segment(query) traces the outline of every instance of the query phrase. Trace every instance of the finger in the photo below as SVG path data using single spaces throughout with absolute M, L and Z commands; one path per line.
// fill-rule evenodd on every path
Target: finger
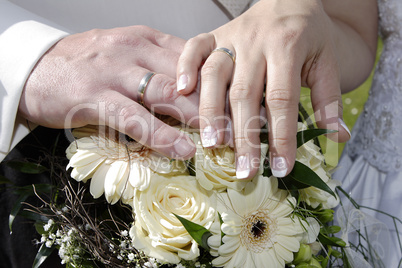
M 199 110 L 200 122 L 200 130 L 202 143 L 204 147 L 215 147 L 223 143 L 225 132 L 225 106 L 227 89 L 230 83 L 234 64 L 233 60 L 224 53 L 218 51 L 209 56 L 201 70 L 201 85 Z
M 335 130 L 338 132 L 327 136 L 332 140 L 338 142 L 345 142 L 350 139 L 351 134 L 343 120 L 343 111 L 341 93 L 339 71 L 335 58 L 332 53 L 327 50 L 322 53 L 317 61 L 313 71 L 310 71 L 311 75 L 308 82 L 311 88 L 311 98 L 314 111 L 314 117 L 319 128 Z
M 225 131 L 224 142 L 224 146 L 228 146 L 232 148 L 234 148 L 234 143 L 233 124 L 230 115 L 229 103 L 228 98 L 229 95 L 227 93 L 227 101 L 225 105 Z M 267 116 L 265 107 L 261 106 L 260 109 L 260 115 L 259 113 L 260 121 L 260 125 L 261 131 L 263 131 L 263 127 L 267 124 Z M 268 135 L 264 127 L 265 131 L 260 134 L 267 135 Z
M 156 118 L 146 109 L 137 103 L 117 92 L 109 90 L 100 94 L 95 98 L 100 107 L 105 107 L 104 111 L 93 111 L 87 114 L 92 117 L 88 120 L 90 124 L 101 125 L 107 125 L 129 136 L 138 142 L 164 155 L 174 159 L 189 159 L 195 154 L 195 145 L 184 133 L 175 128 L 169 126 L 160 120 Z
M 229 115 L 227 115 L 226 118 L 224 134 L 224 139 L 223 144 L 224 146 L 228 146 L 232 148 L 234 148 L 234 138 L 233 125 L 232 120 L 231 120 Z
M 199 127 L 198 113 L 199 99 L 199 94 L 195 92 L 185 96 L 179 94 L 176 90 L 176 81 L 172 78 L 164 74 L 156 73 L 148 82 L 144 91 L 142 100 L 145 106 L 155 113 L 172 116 L 182 122 L 190 125 L 195 128 Z M 118 90 L 124 95 L 138 102 L 142 101 L 138 88 L 142 78 L 150 71 L 146 69 L 137 67 L 132 72 L 130 75 L 125 75 L 120 79 L 123 84 Z
M 225 106 L 224 110 L 225 116 L 225 128 L 223 145 L 226 146 L 230 146 L 228 147 L 234 148 L 234 142 L 233 125 L 232 120 L 230 114 L 231 114 L 230 107 L 229 94 L 226 94 L 225 102 L 224 106 Z
M 120 29 L 127 31 L 127 34 L 132 35 L 137 35 L 139 34 L 145 38 L 150 41 L 155 45 L 165 49 L 174 51 L 179 54 L 181 53 L 186 42 L 184 39 L 171 35 L 162 32 L 153 28 L 147 26 L 141 25 L 134 25 L 136 26 L 124 27 Z
M 182 52 L 187 40 L 180 38 L 173 35 L 167 34 L 152 28 L 148 28 L 152 30 L 151 31 L 147 31 L 149 39 L 156 45 L 160 47 L 165 49 L 174 51 L 179 54 Z
M 177 66 L 177 91 L 183 94 L 187 94 L 193 91 L 196 87 L 198 79 L 198 71 L 201 67 L 203 62 L 210 54 L 215 47 L 215 37 L 211 34 L 201 34 L 189 40 L 188 40 L 184 47 L 183 51 L 179 58 Z
M 156 74 L 149 83 L 143 97 L 144 104 L 152 111 L 160 114 L 172 116 L 181 122 L 185 123 L 195 128 L 199 128 L 199 113 L 198 115 L 199 101 L 200 96 L 198 92 L 193 92 L 185 96 L 178 93 L 176 89 L 176 81 L 167 75 L 160 74 Z
M 176 77 L 176 72 L 177 64 L 180 54 L 175 51 L 169 49 L 165 49 L 160 47 L 153 44 L 146 47 L 146 53 L 140 53 L 139 57 L 135 58 L 132 62 L 133 66 L 139 66 L 146 69 L 153 71 L 153 72 L 165 74 L 173 78 Z
M 245 53 L 238 53 L 233 80 L 229 93 L 234 132 L 235 149 L 237 158 L 236 171 L 236 175 L 238 179 L 243 179 L 252 178 L 258 171 L 261 157 L 260 152 L 260 141 L 259 137 L 260 133 L 260 109 L 264 83 L 265 73 L 265 59 L 261 54 L 252 56 Z
M 279 55 L 278 53 L 269 57 L 267 75 L 266 105 L 268 122 L 269 140 L 269 146 L 271 169 L 274 176 L 279 177 L 283 177 L 289 173 L 292 169 L 294 164 L 296 153 L 296 136 L 297 130 L 298 108 L 301 84 L 301 63 L 290 60 L 298 58 L 291 55 Z M 289 59 L 285 61 L 282 59 Z

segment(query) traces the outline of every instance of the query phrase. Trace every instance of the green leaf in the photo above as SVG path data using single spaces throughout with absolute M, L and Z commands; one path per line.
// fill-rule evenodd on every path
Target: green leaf
M 22 204 L 30 195 L 31 194 L 22 194 L 24 195 L 20 195 L 12 209 L 9 216 L 9 223 L 10 235 L 12 232 L 12 225 L 15 218 L 19 212 L 21 208 Z
M 212 236 L 212 234 L 209 230 L 202 226 L 198 224 L 192 222 L 186 219 L 175 214 L 174 214 L 180 221 L 183 225 L 184 227 L 193 239 L 203 248 L 209 251 L 209 247 L 207 241 L 210 236 Z
M 340 230 L 341 232 L 341 227 L 334 225 L 330 226 L 325 226 L 322 230 L 321 229 L 322 233 L 327 234 L 334 234 L 339 232 Z
M 32 211 L 25 210 L 21 210 L 18 214 L 18 216 L 25 217 L 23 218 L 29 219 L 36 222 L 46 222 L 50 219 L 37 213 Z
M 55 247 L 52 246 L 51 248 L 46 247 L 46 245 L 44 244 L 42 244 L 37 254 L 33 263 L 32 268 L 36 268 L 40 267 L 41 263 L 42 265 L 43 263 L 52 252 L 54 251 Z
M 23 173 L 32 174 L 39 174 L 44 172 L 48 170 L 47 168 L 43 166 L 36 163 L 25 162 L 19 161 L 7 161 L 6 164 L 7 165 L 10 167 Z
M 278 178 L 278 186 L 280 189 L 292 191 L 296 191 L 302 189 L 304 189 L 309 187 L 311 186 L 300 182 L 296 180 L 289 174 L 289 175 L 283 178 Z
M 312 186 L 322 190 L 330 194 L 336 198 L 335 194 L 327 184 L 311 169 L 305 165 L 300 162 L 296 161 L 293 169 L 288 176 L 283 178 L 279 179 L 279 188 L 287 190 L 303 189 L 307 187 Z
M 25 194 L 34 195 L 36 190 L 37 193 L 45 193 L 50 194 L 55 187 L 55 185 L 49 184 L 34 184 L 32 185 L 28 185 L 20 187 L 17 188 L 14 192 L 17 194 L 23 195 Z M 35 188 L 35 192 L 34 190 Z
M 318 240 L 324 245 L 334 246 L 339 247 L 345 247 L 346 245 L 346 243 L 341 239 L 337 237 L 329 237 L 321 233 L 318 236 Z
M 342 258 L 342 253 L 334 249 L 332 249 L 331 255 L 332 255 L 336 258 Z
M 0 185 L 3 184 L 13 184 L 10 180 L 5 177 L 1 175 L 0 176 Z
M 11 210 L 9 217 L 9 225 L 10 233 L 12 233 L 12 228 L 13 220 L 14 222 L 16 216 L 22 214 L 21 210 L 22 204 L 28 197 L 33 195 L 35 194 L 34 187 L 35 186 L 36 193 L 37 192 L 51 193 L 52 190 L 54 186 L 53 186 L 49 184 L 36 184 L 33 186 L 34 185 L 29 185 L 21 187 L 15 190 L 15 193 L 20 195 Z M 28 214 L 23 212 L 23 216 L 28 216 Z
M 334 130 L 322 129 L 306 129 L 308 130 L 299 131 L 297 134 L 297 149 L 305 143 L 322 135 L 327 134 L 338 132 Z

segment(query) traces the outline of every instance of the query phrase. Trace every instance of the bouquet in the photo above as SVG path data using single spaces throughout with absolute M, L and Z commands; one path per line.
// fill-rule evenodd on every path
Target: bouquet
M 332 179 L 316 137 L 332 131 L 313 128 L 304 122 L 298 122 L 296 163 L 291 173 L 283 178 L 277 178 L 272 175 L 267 155 L 268 143 L 261 142 L 260 169 L 255 177 L 246 181 L 237 179 L 234 149 L 227 146 L 214 149 L 202 148 L 198 132 L 190 130 L 182 130 L 184 135 L 193 140 L 197 147 L 196 155 L 191 160 L 181 161 L 165 157 L 110 128 L 89 126 L 73 130 L 75 139 L 65 151 L 69 162 L 66 169 L 71 173 L 62 173 L 52 187 L 34 184 L 34 193 L 44 202 L 42 207 L 29 206 L 24 215 L 36 221 L 37 231 L 41 234 L 40 247 L 33 267 L 39 267 L 52 251 L 57 250 L 63 264 L 69 267 L 290 267 L 349 267 L 348 252 L 349 244 L 335 235 L 342 229 L 333 224 L 334 212 L 340 201 L 336 190 L 340 183 Z M 14 211 L 19 211 L 19 204 Z

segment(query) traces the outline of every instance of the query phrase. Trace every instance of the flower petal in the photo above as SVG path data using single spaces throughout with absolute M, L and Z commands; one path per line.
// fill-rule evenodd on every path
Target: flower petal
M 90 192 L 94 199 L 95 198 L 99 198 L 104 192 L 104 184 L 106 176 L 107 173 L 110 167 L 110 165 L 106 164 L 101 164 L 95 172 L 92 178 L 90 185 Z
M 293 252 L 297 252 L 299 250 L 300 246 L 299 240 L 294 237 L 292 237 L 281 235 L 277 235 L 277 242 L 283 246 L 284 248 L 289 250 Z
M 71 177 L 78 181 L 84 181 L 84 182 L 91 177 L 99 165 L 100 165 L 104 162 L 105 158 L 99 158 L 94 161 L 82 166 L 78 166 L 73 169 L 75 170 L 71 173 Z
M 223 245 L 219 247 L 218 251 L 221 256 L 225 256 L 233 254 L 234 252 L 238 253 L 237 249 L 240 247 L 240 240 L 238 236 L 229 236 L 227 235 L 223 237 L 222 240 L 224 244 Z
M 77 150 L 76 154 L 73 155 L 70 160 L 69 165 L 70 166 L 75 167 L 80 166 L 84 166 L 92 162 L 96 161 L 100 158 L 103 157 L 98 154 L 94 152 L 86 150 Z
M 128 169 L 128 163 L 123 161 L 116 161 L 112 163 L 111 163 L 110 167 L 106 175 L 105 182 L 105 193 L 106 197 L 111 196 L 116 192 L 117 186 L 120 181 L 125 174 L 127 173 Z
M 285 248 L 281 245 L 279 243 L 275 243 L 274 248 L 275 255 L 277 255 L 277 259 L 283 260 L 281 261 L 283 264 L 282 268 L 285 264 L 285 262 L 290 262 L 293 260 L 294 256 L 293 252 Z

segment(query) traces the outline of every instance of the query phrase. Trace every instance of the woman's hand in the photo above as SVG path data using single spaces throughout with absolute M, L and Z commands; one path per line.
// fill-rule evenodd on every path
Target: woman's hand
M 32 72 L 25 86 L 18 111 L 26 118 L 34 123 L 53 128 L 71 128 L 83 126 L 87 124 L 100 125 L 108 125 L 163 154 L 173 158 L 190 158 L 195 152 L 195 146 L 183 133 L 167 125 L 152 115 L 144 106 L 157 113 L 170 115 L 182 121 L 197 127 L 197 122 L 199 94 L 195 91 L 186 97 L 177 93 L 175 80 L 177 61 L 185 43 L 182 39 L 174 37 L 144 26 L 135 26 L 108 30 L 95 30 L 66 37 L 60 41 L 44 55 Z M 141 97 L 137 90 L 141 80 L 149 71 L 157 73 L 149 82 L 143 96 L 144 107 L 138 103 Z
M 337 134 L 331 134 L 330 138 L 340 142 L 346 142 L 351 136 L 342 119 L 342 108 L 339 65 L 337 50 L 339 43 L 335 33 L 338 29 L 325 11 L 320 0 L 262 0 L 240 16 L 227 24 L 209 33 L 200 35 L 188 41 L 179 60 L 177 72 L 178 90 L 181 94 L 190 94 L 196 87 L 199 72 L 201 68 L 200 125 L 202 141 L 205 147 L 216 147 L 227 141 L 228 131 L 233 125 L 235 149 L 237 156 L 237 177 L 241 179 L 253 177 L 257 172 L 260 162 L 260 129 L 261 119 L 260 114 L 264 93 L 264 85 L 266 85 L 265 102 L 270 150 L 270 161 L 273 174 L 278 177 L 286 176 L 293 168 L 296 150 L 296 139 L 299 97 L 301 85 L 310 87 L 313 106 L 318 127 L 337 130 Z M 224 116 L 226 110 L 230 109 L 231 119 Z M 228 96 L 230 107 L 224 105 Z M 214 49 L 224 48 L 230 51 Z

